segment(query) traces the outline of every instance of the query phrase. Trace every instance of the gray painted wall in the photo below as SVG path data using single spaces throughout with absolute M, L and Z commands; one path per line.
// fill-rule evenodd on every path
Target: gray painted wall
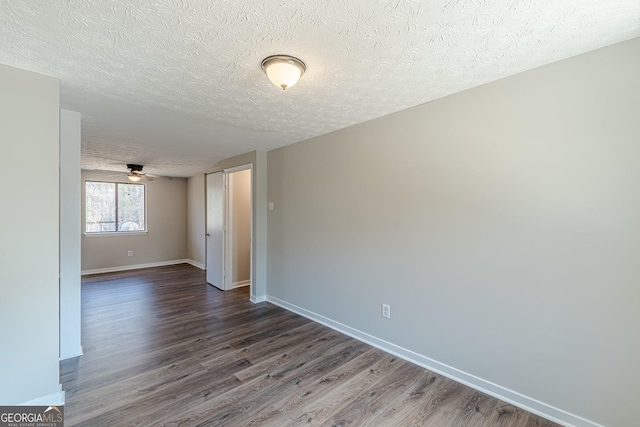
M 80 177 L 81 125 L 81 114 L 72 111 L 60 110 L 60 117 L 60 358 L 64 359 L 82 354 L 81 337 L 81 181 Z
M 607 426 L 635 426 L 639 417 L 632 399 L 640 395 L 640 340 L 637 330 L 640 320 L 640 225 L 640 39 L 635 39 L 459 93 L 421 106 L 269 152 L 268 197 L 276 206 L 268 217 L 268 295 L 272 296 L 556 408 Z M 381 318 L 380 303 L 391 304 L 391 320 Z
M 14 405 L 40 399 L 39 404 L 59 404 L 62 397 L 59 379 L 59 147 L 59 79 L 6 66 L 0 64 L 0 141 L 2 148 L 0 179 L 3 183 L 0 222 L 3 226 L 0 244 L 0 405 Z
M 131 235 L 90 236 L 84 235 L 82 239 L 82 271 L 182 260 L 187 259 L 187 180 L 183 178 L 175 178 L 171 180 L 157 179 L 151 182 L 146 182 L 147 212 L 147 234 Z M 122 178 L 110 176 L 114 172 L 82 171 L 82 226 L 84 231 L 85 212 L 84 181 L 89 180 L 120 182 L 126 182 L 126 174 L 122 173 Z M 132 258 L 127 255 L 128 249 L 133 251 Z
M 205 174 L 199 174 L 188 179 L 187 190 L 187 196 L 188 204 L 187 211 L 188 223 L 187 227 L 188 237 L 188 259 L 204 268 L 206 264 L 206 241 L 205 234 L 206 230 L 205 213 L 206 215 L 205 202 Z

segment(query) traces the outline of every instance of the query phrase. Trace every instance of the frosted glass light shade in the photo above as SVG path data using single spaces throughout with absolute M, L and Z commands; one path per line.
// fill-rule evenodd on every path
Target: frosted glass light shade
M 291 87 L 296 84 L 306 69 L 305 64 L 299 59 L 286 55 L 275 55 L 265 58 L 262 62 L 262 68 L 265 73 L 273 84 L 280 87 L 284 90 Z
M 132 182 L 137 182 L 141 180 L 141 176 L 139 174 L 133 173 L 131 173 L 127 175 L 128 180 Z

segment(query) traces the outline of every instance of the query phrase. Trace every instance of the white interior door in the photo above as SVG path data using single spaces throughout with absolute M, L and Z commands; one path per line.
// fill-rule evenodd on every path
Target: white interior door
M 207 260 L 206 271 L 206 279 L 208 283 L 220 289 L 224 290 L 224 228 L 225 221 L 224 214 L 224 199 L 225 195 L 223 177 L 223 172 L 218 172 L 207 175 L 206 185 L 207 197 L 207 249 L 206 256 Z

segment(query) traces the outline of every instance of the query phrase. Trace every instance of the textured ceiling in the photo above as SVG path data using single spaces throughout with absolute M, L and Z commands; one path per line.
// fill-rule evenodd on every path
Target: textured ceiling
M 82 168 L 111 170 L 124 169 L 124 163 L 144 163 L 146 172 L 186 177 L 209 169 L 219 160 L 256 149 L 269 150 L 407 108 L 493 80 L 640 35 L 640 0 L 308 0 L 304 1 L 264 0 L 48 0 L 1 0 L 0 5 L 0 63 L 61 77 L 61 107 L 82 113 Z M 284 92 L 273 86 L 259 68 L 265 56 L 282 53 L 297 56 L 305 62 L 308 70 L 296 86 Z

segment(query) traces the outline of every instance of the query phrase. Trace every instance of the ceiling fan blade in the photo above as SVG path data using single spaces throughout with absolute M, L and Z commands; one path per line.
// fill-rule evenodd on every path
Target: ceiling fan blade
M 172 177 L 164 176 L 149 174 L 145 174 L 145 176 L 153 178 L 162 179 L 172 180 L 174 178 Z

